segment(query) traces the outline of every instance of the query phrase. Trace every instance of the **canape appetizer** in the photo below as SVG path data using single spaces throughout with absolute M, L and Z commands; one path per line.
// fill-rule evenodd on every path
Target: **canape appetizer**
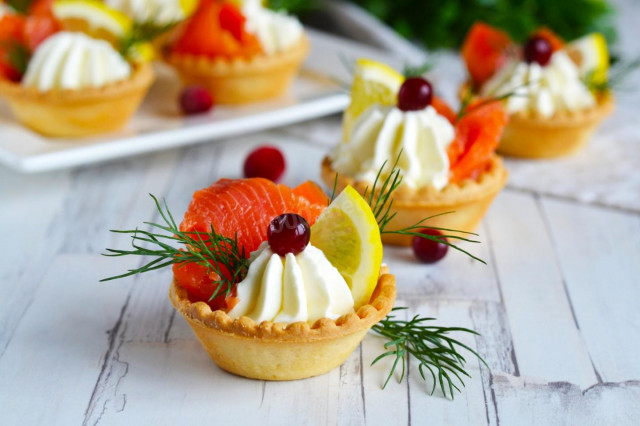
M 494 153 L 508 117 L 498 102 L 470 105 L 457 116 L 440 98 L 434 96 L 431 84 L 421 77 L 406 78 L 388 66 L 365 59 L 357 61 L 351 95 L 351 104 L 345 112 L 343 124 L 343 140 L 322 163 L 322 178 L 329 187 L 337 186 L 338 191 L 350 184 L 365 196 L 378 180 L 388 177 L 395 159 L 403 178 L 402 183 L 394 193 L 392 210 L 395 214 L 387 227 L 394 230 L 406 229 L 426 217 L 430 217 L 429 226 L 473 232 L 494 198 L 506 182 L 507 174 L 500 158 Z M 411 236 L 396 234 L 383 235 L 383 241 L 390 244 L 411 245 Z
M 115 231 L 132 236 L 133 250 L 107 250 L 110 256 L 141 255 L 154 257 L 146 265 L 110 279 L 120 278 L 173 265 L 173 279 L 169 295 L 171 302 L 189 324 L 213 361 L 222 369 L 244 377 L 268 380 L 294 380 L 322 374 L 342 364 L 371 328 L 390 341 L 376 362 L 388 356 L 396 358 L 387 381 L 397 365 L 404 365 L 405 353 L 415 356 L 421 368 L 432 372 L 435 386 L 439 383 L 445 395 L 459 389 L 453 379 L 465 375 L 464 360 L 456 351 L 461 347 L 468 348 L 446 334 L 452 329 L 427 325 L 429 319 L 416 316 L 408 322 L 389 315 L 395 299 L 395 280 L 382 263 L 382 235 L 387 216 L 384 212 L 394 185 L 384 185 L 382 211 L 375 214 L 369 202 L 350 186 L 330 200 L 316 184 L 307 182 L 293 189 L 262 178 L 234 179 L 223 179 L 195 193 L 179 227 L 166 206 L 156 203 L 164 224 L 151 224 L 151 231 Z M 175 241 L 184 244 L 184 249 L 173 248 Z
M 497 151 L 506 155 L 529 158 L 549 158 L 568 155 L 577 151 L 586 143 L 605 117 L 613 111 L 614 99 L 606 87 L 609 62 L 606 41 L 602 35 L 594 33 L 567 44 L 547 28 L 536 32 L 521 46 L 516 46 L 506 33 L 482 23 L 476 23 L 469 32 L 462 48 L 462 54 L 469 72 L 470 80 L 462 91 L 462 97 L 502 98 L 510 119 Z
M 202 85 L 212 93 L 217 104 L 239 104 L 277 97 L 287 90 L 308 52 L 308 41 L 301 24 L 293 17 L 264 8 L 259 0 L 245 0 L 240 7 L 235 2 L 216 0 L 202 0 L 194 13 L 185 23 L 178 38 L 164 49 L 164 60 L 176 70 L 186 85 Z
M 106 28 L 98 28 L 81 19 L 69 19 L 69 5 L 76 10 L 103 13 L 103 23 L 113 22 L 115 11 L 109 11 L 102 3 L 62 1 L 56 3 L 48 15 L 55 25 L 55 31 L 49 31 L 45 36 L 39 35 L 37 44 L 32 49 L 27 37 L 14 39 L 8 61 L 13 67 L 13 73 L 4 78 L 0 78 L 0 96 L 5 98 L 17 119 L 28 127 L 47 136 L 62 137 L 76 137 L 92 135 L 115 130 L 123 126 L 137 109 L 153 80 L 153 73 L 149 64 L 141 62 L 129 55 L 133 50 L 121 51 L 112 43 L 78 31 L 67 31 L 67 26 L 83 28 L 89 32 L 111 34 Z M 23 17 L 23 31 L 27 34 L 34 28 L 28 24 L 32 16 Z

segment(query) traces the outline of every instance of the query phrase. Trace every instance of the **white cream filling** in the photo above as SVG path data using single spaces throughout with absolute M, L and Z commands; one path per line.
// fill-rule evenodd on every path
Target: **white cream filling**
M 354 303 L 349 287 L 336 268 L 331 265 L 321 250 L 309 245 L 298 255 L 288 254 L 282 257 L 272 252 L 266 241 L 256 251 L 251 254 L 249 270 L 245 279 L 238 284 L 237 291 L 238 304 L 227 314 L 234 319 L 245 315 L 258 323 L 265 321 L 288 323 L 303 321 L 312 323 L 321 318 L 336 319 L 342 315 L 353 312 Z
M 269 55 L 286 50 L 295 44 L 303 36 L 303 27 L 297 18 L 288 15 L 283 12 L 277 12 L 263 7 L 261 0 L 245 0 L 242 9 L 242 13 L 246 18 L 245 29 L 256 36 L 260 42 L 264 52 Z
M 524 112 L 536 113 L 544 117 L 549 117 L 558 112 L 568 111 L 573 112 L 594 106 L 596 102 L 593 95 L 584 84 L 580 78 L 579 69 L 564 51 L 560 50 L 554 53 L 547 65 L 541 66 L 534 62 L 530 64 L 515 60 L 510 60 L 489 80 L 483 86 L 481 92 L 482 96 L 501 96 L 514 93 L 506 99 L 506 108 L 509 113 Z
M 82 33 L 68 32 L 60 32 L 46 39 L 36 50 L 27 68 L 22 84 L 26 87 L 33 87 L 42 92 L 53 90 L 77 90 L 85 88 L 100 87 L 129 78 L 132 72 L 130 64 L 106 41 L 94 39 Z
M 373 181 L 386 160 L 385 171 L 389 171 L 396 158 L 401 154 L 398 166 L 404 176 L 403 183 L 413 188 L 429 186 L 440 189 L 449 183 L 449 162 L 447 150 L 455 135 L 454 127 L 446 118 L 438 114 L 432 106 L 418 111 L 402 111 L 396 107 L 385 107 L 374 105 L 360 115 L 354 125 L 349 140 L 341 142 L 332 155 L 333 168 L 340 173 L 353 177 L 357 180 Z

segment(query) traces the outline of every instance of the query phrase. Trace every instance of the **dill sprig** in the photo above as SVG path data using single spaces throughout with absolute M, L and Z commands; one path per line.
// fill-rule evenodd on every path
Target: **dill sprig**
M 118 48 L 119 52 L 126 58 L 134 58 L 138 52 L 136 50 L 139 45 L 153 40 L 163 34 L 169 31 L 178 25 L 181 21 L 173 21 L 162 24 L 155 23 L 153 17 L 148 20 L 143 22 L 135 22 L 132 27 L 125 37 L 120 40 Z
M 527 87 L 537 82 L 538 81 L 532 82 L 530 81 L 517 86 L 511 91 L 501 95 L 482 98 L 480 102 L 470 105 L 475 98 L 476 92 L 475 88 L 471 87 L 465 92 L 461 102 L 461 105 L 455 120 L 459 120 L 468 114 L 491 103 L 498 102 L 514 97 L 523 96 L 525 97 L 530 95 L 520 92 L 520 89 Z
M 446 214 L 450 214 L 455 212 L 447 212 L 425 218 L 414 224 L 405 228 L 394 230 L 386 230 L 387 226 L 396 215 L 398 213 L 392 211 L 393 202 L 392 193 L 401 185 L 403 177 L 398 167 L 398 163 L 402 154 L 402 150 L 396 158 L 390 172 L 385 179 L 382 179 L 382 175 L 386 167 L 387 161 L 384 162 L 378 171 L 373 183 L 372 188 L 366 187 L 363 196 L 370 206 L 377 221 L 381 234 L 393 234 L 425 238 L 442 243 L 459 251 L 482 263 L 486 264 L 486 262 L 458 246 L 449 242 L 450 239 L 459 240 L 474 243 L 479 243 L 479 241 L 468 238 L 458 234 L 464 234 L 477 236 L 477 234 L 469 232 L 439 227 L 430 226 L 425 223 L 434 218 Z M 437 236 L 418 232 L 424 228 L 433 229 L 450 233 Z
M 7 42 L 0 43 L 0 47 L 5 51 L 5 56 L 7 61 L 15 70 L 19 72 L 21 76 L 25 73 L 28 65 L 31 58 L 31 54 L 28 48 L 15 40 L 11 40 Z
M 195 263 L 207 268 L 208 274 L 215 274 L 218 278 L 211 283 L 216 287 L 209 300 L 212 300 L 224 291 L 227 297 L 230 293 L 233 285 L 242 280 L 246 274 L 248 267 L 248 259 L 246 259 L 244 247 L 240 248 L 237 239 L 237 235 L 233 238 L 225 237 L 217 233 L 212 225 L 209 232 L 181 232 L 165 202 L 163 208 L 155 196 L 150 194 L 165 224 L 159 224 L 145 221 L 144 224 L 169 233 L 164 234 L 141 230 L 110 230 L 115 233 L 131 235 L 131 243 L 133 250 L 108 249 L 104 255 L 114 257 L 132 255 L 153 257 L 154 259 L 139 268 L 129 270 L 123 274 L 100 280 L 107 281 L 126 277 L 163 268 L 175 264 Z M 169 243 L 177 243 L 184 245 L 184 249 L 178 249 Z M 153 248 L 141 246 L 149 243 Z
M 398 319 L 392 314 L 373 326 L 372 330 L 389 340 L 384 346 L 387 351 L 377 357 L 372 363 L 373 365 L 385 358 L 391 356 L 395 358 L 390 371 L 383 386 L 384 389 L 400 364 L 401 374 L 399 382 L 403 380 L 405 373 L 407 356 L 410 355 L 419 362 L 418 369 L 423 380 L 427 380 L 425 369 L 433 379 L 432 395 L 436 389 L 438 384 L 446 399 L 447 393 L 453 400 L 454 390 L 461 391 L 457 384 L 464 386 L 463 377 L 471 377 L 465 370 L 466 359 L 459 353 L 457 349 L 466 349 L 488 367 L 484 359 L 474 350 L 460 341 L 448 336 L 452 332 L 461 332 L 480 335 L 476 332 L 467 328 L 430 326 L 426 324 L 436 318 L 415 316 L 409 321 Z M 408 309 L 404 307 L 395 307 L 391 313 Z
M 589 90 L 598 93 L 605 93 L 611 91 L 629 90 L 629 87 L 625 87 L 624 84 L 630 75 L 640 67 L 640 56 L 630 61 L 618 61 L 611 66 L 608 77 L 603 80 L 598 77 L 598 73 L 594 70 L 587 73 L 582 80 Z
M 21 14 L 26 15 L 29 11 L 34 0 L 5 0 L 4 3 L 17 13 Z
M 419 65 L 413 66 L 406 64 L 404 66 L 402 74 L 403 74 L 405 78 L 416 77 L 420 77 L 434 68 L 435 64 L 433 61 L 428 60 L 423 63 Z

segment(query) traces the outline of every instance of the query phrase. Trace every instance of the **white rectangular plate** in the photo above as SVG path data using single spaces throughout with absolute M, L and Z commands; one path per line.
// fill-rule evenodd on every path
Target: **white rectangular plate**
M 345 58 L 351 59 L 361 55 L 380 56 L 382 52 L 332 36 L 308 30 L 312 48 L 304 68 L 288 93 L 277 100 L 238 107 L 215 107 L 210 113 L 189 117 L 180 114 L 177 103 L 180 85 L 178 80 L 167 67 L 160 64 L 156 68 L 157 78 L 142 106 L 124 130 L 96 137 L 79 139 L 57 139 L 44 137 L 22 126 L 13 118 L 7 105 L 0 102 L 0 162 L 21 172 L 41 172 L 87 164 L 214 140 L 298 122 L 338 112 L 344 109 L 349 101 L 347 93 L 336 81 L 348 81 L 348 73 L 341 61 Z

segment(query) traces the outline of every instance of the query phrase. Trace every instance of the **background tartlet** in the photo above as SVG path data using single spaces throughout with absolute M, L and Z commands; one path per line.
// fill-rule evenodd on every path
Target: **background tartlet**
M 151 65 L 144 63 L 134 65 L 130 78 L 103 87 L 78 90 L 55 90 L 40 92 L 32 88 L 26 88 L 20 84 L 0 79 L 0 96 L 4 97 L 16 118 L 28 127 L 47 136 L 62 137 L 76 137 L 93 135 L 116 130 L 122 127 L 137 110 L 153 81 L 153 71 Z
M 468 232 L 473 232 L 477 227 L 495 197 L 506 184 L 508 173 L 500 157 L 494 154 L 488 169 L 476 179 L 467 179 L 459 183 L 451 183 L 439 191 L 429 187 L 414 190 L 404 187 L 397 188 L 393 196 L 393 209 L 396 214 L 387 227 L 391 230 L 405 229 L 425 218 L 437 215 L 441 215 L 430 219 L 425 223 L 429 226 L 451 229 Z M 350 177 L 339 174 L 332 168 L 330 159 L 326 156 L 322 164 L 322 178 L 327 186 L 332 187 L 337 181 L 337 191 L 341 190 L 349 184 L 361 193 L 371 187 L 371 182 L 357 181 Z M 407 235 L 391 234 L 382 234 L 383 243 L 406 246 L 411 245 L 412 237 Z
M 559 113 L 550 118 L 527 115 L 520 113 L 511 116 L 498 148 L 498 152 L 505 155 L 524 158 L 533 158 L 537 159 L 567 156 L 580 150 L 589 140 L 604 119 L 612 113 L 615 103 L 613 96 L 608 94 L 597 97 L 597 105 L 588 109 L 571 113 Z
M 224 104 L 241 104 L 273 98 L 283 94 L 289 87 L 302 63 L 306 57 L 309 49 L 308 39 L 305 35 L 292 47 L 284 51 L 267 56 L 261 54 L 248 58 L 240 57 L 232 59 L 223 57 L 217 58 L 210 58 L 205 56 L 182 54 L 165 49 L 163 53 L 163 60 L 175 69 L 185 85 L 201 85 L 207 88 L 214 96 L 217 103 Z

